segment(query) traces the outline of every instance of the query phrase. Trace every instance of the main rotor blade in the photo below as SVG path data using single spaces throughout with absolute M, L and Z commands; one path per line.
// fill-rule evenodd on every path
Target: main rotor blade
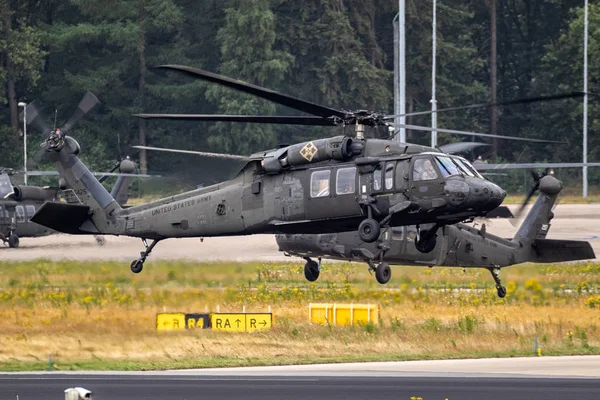
M 342 111 L 327 107 L 279 93 L 270 89 L 247 83 L 224 76 L 195 68 L 181 65 L 162 65 L 155 68 L 175 70 L 200 79 L 215 83 L 250 94 L 254 95 L 279 104 L 320 117 L 325 118 L 337 117 L 343 118 L 347 115 Z
M 80 102 L 77 108 L 69 120 L 65 124 L 61 129 L 68 132 L 71 128 L 99 103 L 99 101 L 95 95 L 88 90 Z
M 464 152 L 472 150 L 478 147 L 485 146 L 491 146 L 487 143 L 475 142 L 458 142 L 456 143 L 450 143 L 445 145 L 439 146 L 439 149 L 448 154 L 452 154 Z
M 516 169 L 524 169 L 547 168 L 580 168 L 585 166 L 590 167 L 600 167 L 600 163 L 519 163 L 497 164 L 489 164 L 475 161 L 471 164 L 478 170 L 493 170 Z
M 517 99 L 491 103 L 483 103 L 461 106 L 440 109 L 433 111 L 432 110 L 417 112 L 393 115 L 385 116 L 385 120 L 393 119 L 398 117 L 413 116 L 426 115 L 443 112 L 462 110 L 468 109 L 485 108 L 518 104 L 522 104 L 536 102 L 556 100 L 569 98 L 582 97 L 586 94 L 585 92 L 577 91 L 566 93 L 551 95 Z M 594 93 L 586 93 L 591 95 L 595 95 Z
M 265 116 L 243 115 L 221 115 L 199 114 L 134 114 L 135 117 L 146 119 L 188 120 L 193 121 L 214 121 L 237 122 L 275 124 L 301 125 L 324 126 L 336 126 L 334 120 L 310 116 Z
M 127 173 L 95 172 L 90 172 L 94 175 L 99 176 L 107 175 L 105 176 L 121 176 L 142 177 L 160 177 L 160 175 L 139 174 L 131 173 Z M 29 176 L 53 176 L 60 175 L 58 171 L 28 171 L 27 174 Z
M 424 131 L 429 131 L 427 132 L 435 131 L 444 133 L 448 133 L 480 137 L 488 137 L 512 140 L 531 142 L 545 143 L 568 144 L 568 142 L 564 141 L 558 141 L 538 139 L 507 136 L 489 134 L 481 133 L 477 133 L 464 131 L 435 128 L 421 126 L 409 125 L 400 125 L 400 127 L 413 130 Z
M 133 148 L 149 150 L 161 151 L 199 155 L 207 157 L 222 158 L 232 159 L 244 161 L 248 161 L 249 157 L 238 155 L 219 153 L 206 152 L 198 151 L 185 150 L 165 148 L 154 147 L 150 146 L 134 145 Z

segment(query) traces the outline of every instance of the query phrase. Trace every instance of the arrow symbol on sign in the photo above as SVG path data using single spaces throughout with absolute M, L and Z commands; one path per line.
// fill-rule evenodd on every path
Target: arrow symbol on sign
M 238 319 L 234 322 L 236 322 L 238 329 L 239 327 L 239 326 L 241 322 L 241 321 L 242 320 Z
M 265 321 L 263 321 L 258 324 L 261 324 L 263 325 L 264 328 L 267 324 L 267 322 Z

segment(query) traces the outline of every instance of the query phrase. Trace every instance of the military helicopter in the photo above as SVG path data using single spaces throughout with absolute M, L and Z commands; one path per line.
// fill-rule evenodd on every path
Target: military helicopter
M 65 181 L 61 178 L 57 187 L 43 186 L 45 187 L 26 185 L 13 185 L 10 176 L 18 173 L 12 169 L 5 168 L 0 170 L 0 239 L 11 248 L 18 248 L 21 237 L 41 237 L 56 233 L 56 231 L 30 221 L 37 210 L 47 201 L 58 202 L 63 200 L 70 204 L 81 204 L 74 191 L 67 186 Z M 143 175 L 134 173 L 136 165 L 130 158 L 125 158 L 120 161 L 116 162 L 114 167 L 108 172 L 94 172 L 95 175 L 101 175 L 98 182 L 102 182 L 114 175 L 118 177 L 111 191 L 111 195 L 121 206 L 125 206 L 129 197 L 130 185 L 134 177 Z M 34 176 L 58 175 L 57 171 L 31 171 L 27 174 Z M 97 243 L 102 245 L 105 239 L 101 236 L 95 236 Z
M 140 272 L 147 257 L 158 242 L 168 238 L 248 235 L 259 233 L 324 233 L 358 229 L 360 239 L 371 244 L 380 237 L 381 227 L 434 223 L 440 227 L 453 224 L 472 217 L 484 216 L 501 204 L 506 194 L 499 186 L 483 178 L 467 160 L 441 153 L 435 148 L 389 140 L 365 138 L 365 127 L 387 126 L 393 116 L 360 110 L 352 112 L 334 109 L 291 97 L 271 90 L 191 67 L 176 65 L 165 65 L 158 68 L 174 71 L 219 84 L 308 113 L 313 116 L 167 115 L 163 114 L 137 115 L 142 118 L 157 118 L 328 126 L 355 127 L 355 137 L 344 135 L 309 141 L 253 154 L 239 173 L 231 180 L 123 210 L 79 159 L 80 146 L 74 138 L 55 129 L 43 144 L 47 155 L 70 187 L 76 192 L 82 204 L 63 204 L 48 202 L 37 211 L 31 220 L 64 233 L 125 235 L 141 238 L 146 249 L 131 264 L 131 271 Z M 502 136 L 462 132 L 474 136 Z M 534 139 L 512 138 L 538 142 L 554 142 Z M 407 126 L 412 129 L 427 130 L 432 128 Z M 446 173 L 455 169 L 461 170 L 458 174 Z
M 3 168 L 0 172 L 0 239 L 11 248 L 18 248 L 21 237 L 32 237 L 45 236 L 50 234 L 54 231 L 43 226 L 28 221 L 45 201 L 57 201 L 57 188 L 30 186 L 13 186 L 11 182 L 10 175 L 15 174 L 14 170 Z
M 540 195 L 513 238 L 507 239 L 488 233 L 484 224 L 479 230 L 464 223 L 445 226 L 439 230 L 440 234 L 430 251 L 424 252 L 418 250 L 419 231 L 416 226 L 391 227 L 383 230 L 377 243 L 366 243 L 359 238 L 356 232 L 310 235 L 275 235 L 280 250 L 289 256 L 297 256 L 306 259 L 304 270 L 307 281 L 318 280 L 322 258 L 366 262 L 375 273 L 378 282 L 384 284 L 388 282 L 391 276 L 391 270 L 388 263 L 394 264 L 420 266 L 448 266 L 466 268 L 484 268 L 490 271 L 495 282 L 498 296 L 503 299 L 506 295 L 506 288 L 502 285 L 499 275 L 501 268 L 525 262 L 548 263 L 592 259 L 596 257 L 589 242 L 583 241 L 546 239 L 553 216 L 553 208 L 563 185 L 558 180 L 548 174 L 536 182 Z M 376 269 L 372 260 L 379 260 L 380 264 Z M 318 258 L 318 262 L 310 258 Z

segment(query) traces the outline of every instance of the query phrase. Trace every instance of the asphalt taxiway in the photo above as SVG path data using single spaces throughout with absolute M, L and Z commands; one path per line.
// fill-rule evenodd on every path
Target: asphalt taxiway
M 368 399 L 447 399 L 597 399 L 600 390 L 600 356 L 579 356 L 575 357 L 537 357 L 525 358 L 338 364 L 271 367 L 233 368 L 142 372 L 52 372 L 23 374 L 19 373 L 0 374 L 0 399 L 46 400 L 63 398 L 63 390 L 77 386 L 92 390 L 94 399 L 128 400 L 217 398 L 222 399 Z

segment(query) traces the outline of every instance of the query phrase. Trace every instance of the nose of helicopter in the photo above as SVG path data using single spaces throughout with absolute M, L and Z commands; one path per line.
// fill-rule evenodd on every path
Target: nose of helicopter
M 491 211 L 501 204 L 506 196 L 506 192 L 502 188 L 490 181 L 478 179 L 474 179 L 469 182 L 471 189 L 471 197 L 475 207 L 479 207 L 484 211 Z

